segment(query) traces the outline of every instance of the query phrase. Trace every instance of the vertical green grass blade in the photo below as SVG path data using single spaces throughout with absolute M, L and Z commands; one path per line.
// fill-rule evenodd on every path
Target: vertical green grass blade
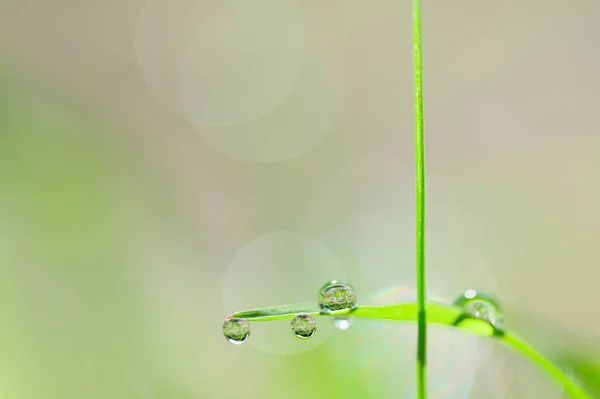
M 414 117 L 415 139 L 416 185 L 416 278 L 418 315 L 417 370 L 417 399 L 426 399 L 427 395 L 426 370 L 426 358 L 427 328 L 425 308 L 426 298 L 425 241 L 425 179 L 424 156 L 424 128 L 422 86 L 421 26 L 420 5 L 420 0 L 413 0 L 413 59 L 414 81 Z

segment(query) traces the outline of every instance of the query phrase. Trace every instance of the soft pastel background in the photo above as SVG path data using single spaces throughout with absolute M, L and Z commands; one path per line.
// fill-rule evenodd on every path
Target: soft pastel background
M 356 321 L 347 331 L 338 331 L 321 318 L 316 337 L 304 343 L 293 337 L 286 322 L 255 325 L 248 343 L 238 347 L 228 344 L 220 331 L 223 318 L 234 310 L 316 299 L 316 289 L 327 280 L 340 277 L 354 283 L 361 303 L 381 303 L 410 296 L 414 278 L 414 192 L 410 1 L 317 0 L 0 0 L 0 399 L 398 398 L 414 398 L 415 326 Z M 495 293 L 506 307 L 506 325 L 522 334 L 597 394 L 600 363 L 600 244 L 600 136 L 599 132 L 600 76 L 600 4 L 597 0 L 423 1 L 428 205 L 428 289 L 449 301 L 468 287 Z M 520 357 L 495 344 L 451 330 L 433 329 L 430 336 L 430 398 L 562 398 L 562 389 Z

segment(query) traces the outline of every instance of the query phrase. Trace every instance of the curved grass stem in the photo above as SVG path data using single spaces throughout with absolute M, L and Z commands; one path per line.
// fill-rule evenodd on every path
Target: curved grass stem
M 573 399 L 593 399 L 590 395 L 580 386 L 566 375 L 555 365 L 536 350 L 527 342 L 513 333 L 506 330 L 497 328 L 486 321 L 474 317 L 464 312 L 456 306 L 432 302 L 427 302 L 425 306 L 427 313 L 427 322 L 457 328 L 475 335 L 489 337 L 496 339 L 505 346 L 527 358 L 538 366 L 557 382 L 563 386 Z M 323 312 L 317 303 L 305 303 L 267 307 L 233 313 L 228 318 L 235 318 L 244 319 L 250 322 L 257 322 L 274 320 L 289 319 L 300 313 L 305 313 L 315 316 L 341 316 L 346 315 L 358 318 L 383 320 L 416 322 L 419 318 L 419 304 L 415 302 L 404 302 L 389 305 L 373 306 L 358 306 L 354 308 L 330 312 Z

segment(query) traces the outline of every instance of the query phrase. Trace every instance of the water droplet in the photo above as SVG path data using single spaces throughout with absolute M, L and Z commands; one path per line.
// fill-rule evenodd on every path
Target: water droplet
M 311 338 L 315 334 L 316 330 L 316 322 L 314 318 L 308 314 L 298 314 L 292 319 L 291 324 L 291 328 L 294 333 L 298 338 L 305 339 Z
M 318 303 L 322 310 L 329 311 L 333 311 L 355 307 L 358 299 L 352 286 L 346 283 L 335 280 L 332 280 L 324 285 L 319 292 Z
M 248 320 L 242 319 L 230 318 L 232 319 L 226 319 L 223 325 L 223 333 L 227 340 L 231 343 L 237 345 L 241 344 L 247 340 L 250 334 L 250 326 Z
M 353 322 L 353 318 L 347 317 L 335 317 L 334 320 L 334 326 L 339 329 L 341 330 L 345 330 L 349 328 L 352 324 Z
M 480 293 L 473 289 L 469 289 L 462 295 L 454 301 L 454 305 L 462 308 L 466 312 L 477 318 L 488 322 L 498 329 L 502 326 L 503 316 L 498 303 L 493 299 L 490 296 Z

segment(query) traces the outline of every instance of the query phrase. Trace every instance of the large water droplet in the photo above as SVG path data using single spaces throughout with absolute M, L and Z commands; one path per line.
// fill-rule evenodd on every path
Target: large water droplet
M 315 334 L 316 330 L 316 322 L 314 318 L 308 314 L 298 314 L 292 319 L 291 324 L 291 328 L 294 333 L 298 338 L 305 339 L 311 338 Z
M 248 320 L 242 319 L 230 318 L 232 319 L 226 319 L 223 325 L 223 333 L 226 338 L 230 343 L 238 345 L 241 344 L 247 340 L 250 334 L 250 326 Z
M 335 317 L 334 320 L 334 325 L 337 329 L 344 330 L 348 329 L 352 324 L 354 320 L 353 318 L 349 317 Z
M 346 283 L 335 280 L 332 280 L 321 287 L 318 299 L 319 306 L 326 311 L 333 311 L 351 308 L 356 306 L 357 298 L 356 294 L 352 286 Z
M 498 329 L 502 326 L 503 316 L 499 304 L 494 299 L 487 295 L 480 293 L 473 289 L 469 289 L 462 295 L 454 301 L 454 305 L 462 308 L 467 313 L 477 318 L 488 322 Z

